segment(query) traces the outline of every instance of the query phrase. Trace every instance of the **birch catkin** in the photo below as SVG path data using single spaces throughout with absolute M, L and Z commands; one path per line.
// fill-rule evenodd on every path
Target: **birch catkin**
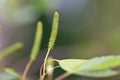
M 0 52 L 0 60 L 1 60 L 15 53 L 15 52 L 23 47 L 23 43 L 19 42 L 16 43 L 4 50 L 5 51 Z
M 43 71 L 43 75 L 41 76 L 43 79 L 39 79 L 41 80 L 45 79 L 43 78 L 45 77 L 46 65 L 47 59 L 49 55 L 50 51 L 54 46 L 57 35 L 58 29 L 59 16 L 58 12 L 55 12 L 54 15 L 53 20 L 52 29 L 49 41 L 48 46 L 48 50 L 44 60 L 44 64 Z
M 42 23 L 39 21 L 37 24 L 36 35 L 35 33 L 35 38 L 33 46 L 30 57 L 30 59 L 34 61 L 36 58 L 40 48 L 40 44 L 42 39 Z
M 58 26 L 59 18 L 59 13 L 57 12 L 55 12 L 54 15 L 52 27 L 52 31 L 50 37 L 48 45 L 48 50 L 51 50 L 54 46 L 57 34 L 58 30 Z

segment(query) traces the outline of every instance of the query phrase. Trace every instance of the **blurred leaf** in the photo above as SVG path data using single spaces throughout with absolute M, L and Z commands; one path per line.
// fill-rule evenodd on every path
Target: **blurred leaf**
M 0 72 L 0 80 L 18 80 L 16 76 L 11 75 L 7 73 Z
M 43 12 L 46 11 L 47 7 L 48 8 L 45 1 L 43 0 L 31 0 L 31 3 L 36 10 L 38 11 L 39 10 Z
M 77 68 L 77 70 L 80 70 L 78 71 L 82 70 L 86 71 L 97 70 L 102 70 L 114 68 L 120 66 L 120 56 L 105 56 L 101 57 L 93 58 L 87 61 Z
M 61 68 L 71 73 L 75 72 L 77 67 L 78 67 L 82 66 L 80 65 L 86 62 L 88 60 L 78 59 L 65 59 L 63 60 L 58 60 L 58 62 Z
M 102 56 L 104 57 L 100 57 L 89 59 L 90 60 L 76 59 L 70 59 L 62 60 L 58 60 L 58 62 L 61 68 L 67 71 L 72 74 L 75 74 L 83 76 L 98 77 L 106 77 L 115 75 L 119 73 L 119 72 L 111 70 L 113 68 L 120 66 L 120 56 Z
M 119 72 L 111 70 L 102 70 L 100 71 L 87 71 L 89 72 L 85 71 L 77 72 L 75 74 L 83 76 L 92 77 L 106 77 L 113 76 L 119 74 Z

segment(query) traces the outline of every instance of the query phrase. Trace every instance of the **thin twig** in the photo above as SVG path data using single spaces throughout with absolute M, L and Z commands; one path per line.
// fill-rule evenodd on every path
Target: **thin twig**
M 67 72 L 61 75 L 54 79 L 57 80 L 62 80 L 67 77 L 71 75 L 71 74 Z
M 34 61 L 30 60 L 29 61 L 26 66 L 22 76 L 22 79 L 20 80 L 26 80 L 27 72 L 28 74 L 29 69 L 31 66 L 33 62 Z
M 51 74 L 47 74 L 47 80 L 53 80 L 53 75 Z
M 44 75 L 46 70 L 46 66 L 47 60 L 50 52 L 50 48 L 47 52 L 46 56 L 45 57 L 44 61 L 43 65 L 44 63 L 43 69 L 43 73 Z

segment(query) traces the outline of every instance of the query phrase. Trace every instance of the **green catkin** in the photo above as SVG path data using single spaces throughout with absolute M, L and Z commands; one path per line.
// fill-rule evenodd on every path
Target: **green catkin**
M 15 53 L 15 52 L 23 47 L 23 43 L 19 42 L 16 43 L 12 45 L 6 49 L 4 51 L 0 52 L 0 60 L 2 60 L 7 57 Z
M 32 50 L 30 56 L 30 58 L 33 62 L 35 60 L 39 51 L 42 38 L 42 23 L 39 21 L 37 24 L 36 35 L 35 33 L 35 38 Z
M 58 29 L 59 15 L 58 11 L 57 13 L 56 11 L 54 14 L 53 20 L 52 29 L 49 41 L 48 46 L 48 50 L 44 60 L 44 64 L 43 71 L 43 75 L 41 76 L 39 76 L 43 78 L 41 79 L 39 80 L 43 80 L 45 76 L 44 75 L 45 75 L 46 67 L 47 59 L 49 55 L 50 50 L 53 49 L 57 35 Z
M 37 23 L 36 34 L 35 32 L 35 37 L 33 45 L 30 56 L 30 60 L 28 62 L 22 75 L 22 76 L 21 80 L 26 80 L 26 77 L 31 66 L 33 62 L 36 58 L 38 54 L 39 51 L 42 38 L 42 23 L 40 21 Z
M 54 46 L 57 34 L 58 30 L 58 26 L 59 18 L 59 13 L 57 12 L 55 12 L 54 15 L 52 27 L 52 31 L 50 37 L 48 45 L 48 50 L 50 51 Z
M 11 68 L 6 68 L 3 70 L 7 73 L 17 77 L 19 76 L 15 70 Z

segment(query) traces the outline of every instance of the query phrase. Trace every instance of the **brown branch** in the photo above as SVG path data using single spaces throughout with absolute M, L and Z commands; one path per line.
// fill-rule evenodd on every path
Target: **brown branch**
M 71 74 L 67 72 L 61 75 L 54 79 L 57 80 L 62 80 L 67 77 L 71 75 Z
M 21 80 L 26 80 L 26 77 L 30 67 L 32 66 L 30 65 L 34 62 L 31 60 L 30 59 L 26 66 L 22 76 Z

